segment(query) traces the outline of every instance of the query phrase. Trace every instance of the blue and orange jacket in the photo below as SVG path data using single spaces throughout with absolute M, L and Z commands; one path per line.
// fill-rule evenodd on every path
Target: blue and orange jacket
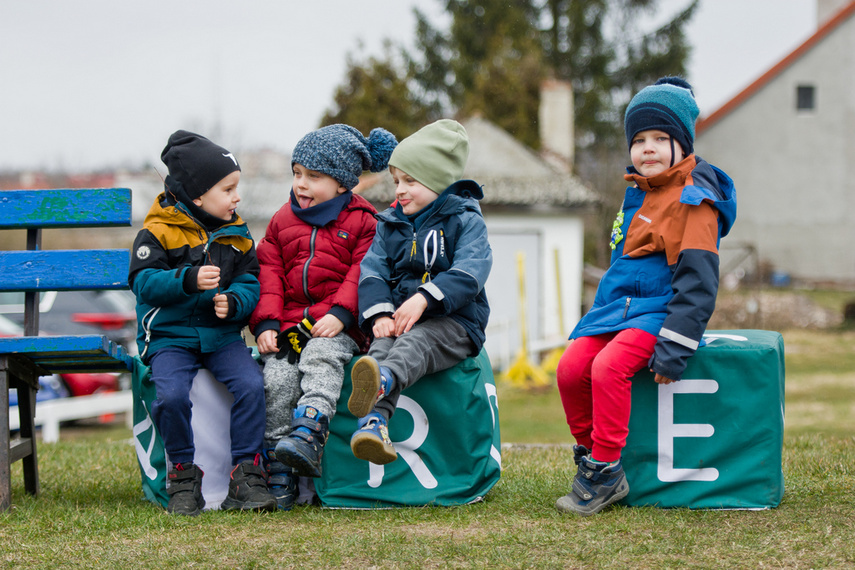
M 635 185 L 626 189 L 624 201 L 613 227 L 611 239 L 612 254 L 610 266 L 599 285 L 593 306 L 571 333 L 570 339 L 637 328 L 658 336 L 650 366 L 653 371 L 678 381 L 684 372 L 687 360 L 700 345 L 708 321 L 714 309 L 719 279 L 719 245 L 721 237 L 727 235 L 736 218 L 736 195 L 732 180 L 722 171 L 692 154 L 666 171 L 652 177 L 643 177 L 630 166 L 624 178 Z

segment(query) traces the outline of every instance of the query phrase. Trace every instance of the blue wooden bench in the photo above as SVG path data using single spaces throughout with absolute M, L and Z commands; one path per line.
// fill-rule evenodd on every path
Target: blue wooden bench
M 0 251 L 0 292 L 25 292 L 24 337 L 0 338 L 0 512 L 11 506 L 11 463 L 22 460 L 25 491 L 33 495 L 39 494 L 39 484 L 34 419 L 38 378 L 45 375 L 74 372 L 112 372 L 129 370 L 132 361 L 123 348 L 102 335 L 58 336 L 39 336 L 39 294 L 44 291 L 71 290 L 126 289 L 129 264 L 129 251 L 121 249 L 41 250 L 42 230 L 50 228 L 62 229 L 125 226 L 131 226 L 131 190 L 121 188 L 103 189 L 14 190 L 0 191 L 0 229 L 26 230 L 26 251 Z M 9 427 L 9 391 L 15 387 L 18 393 L 19 433 L 13 438 Z

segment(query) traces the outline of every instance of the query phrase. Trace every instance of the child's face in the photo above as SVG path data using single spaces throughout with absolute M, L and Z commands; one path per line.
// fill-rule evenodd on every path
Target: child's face
M 654 176 L 670 168 L 672 163 L 671 136 L 661 130 L 645 130 L 635 135 L 630 146 L 630 153 L 631 161 L 636 170 L 644 177 Z M 684 158 L 682 146 L 675 140 L 673 141 L 674 153 L 673 165 L 679 162 Z
M 420 183 L 404 172 L 392 166 L 390 169 L 396 189 L 396 198 L 398 202 L 402 207 L 404 214 L 411 215 L 419 212 L 438 198 L 437 194 Z
M 327 201 L 347 191 L 346 187 L 341 186 L 338 181 L 328 175 L 305 167 L 296 162 L 293 166 L 293 190 L 300 207 L 304 209 Z
M 217 218 L 224 220 L 231 220 L 240 199 L 237 189 L 240 178 L 240 171 L 235 171 L 225 177 L 199 198 L 193 200 L 194 204 L 199 207 L 207 213 Z

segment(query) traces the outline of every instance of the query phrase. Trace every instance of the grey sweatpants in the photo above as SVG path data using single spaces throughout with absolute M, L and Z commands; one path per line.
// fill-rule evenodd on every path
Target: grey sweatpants
M 344 376 L 344 368 L 358 351 L 357 343 L 345 333 L 329 338 L 319 337 L 311 339 L 303 350 L 299 362 L 290 365 L 286 359 L 276 359 L 274 354 L 265 355 L 263 372 L 266 402 L 266 414 L 265 445 L 273 445 L 290 432 L 293 410 L 302 405 L 311 406 L 332 419 L 341 390 Z
M 427 320 L 412 327 L 410 331 L 398 337 L 389 337 L 377 338 L 372 341 L 368 354 L 377 360 L 379 365 L 387 367 L 395 377 L 395 384 L 391 392 L 378 402 L 375 407 L 387 420 L 393 415 L 401 391 L 410 386 L 426 375 L 452 367 L 471 355 L 475 347 L 464 328 L 450 317 L 441 317 Z

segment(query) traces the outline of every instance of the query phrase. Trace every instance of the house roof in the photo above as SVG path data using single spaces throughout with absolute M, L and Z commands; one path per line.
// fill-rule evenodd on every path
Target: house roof
M 855 14 L 855 0 L 844 7 L 835 15 L 827 21 L 809 38 L 765 73 L 718 109 L 698 122 L 695 130 L 698 135 L 715 124 L 733 111 L 788 68 L 820 42 L 839 26 Z
M 462 122 L 470 139 L 470 153 L 463 177 L 472 179 L 483 186 L 485 196 L 480 203 L 485 207 L 496 207 L 523 208 L 535 210 L 560 208 L 571 209 L 593 205 L 599 200 L 595 193 L 577 177 L 569 173 L 558 171 L 505 131 L 481 117 L 474 117 Z M 363 176 L 360 185 L 354 190 L 376 205 L 385 206 L 394 201 L 394 188 L 390 176 L 385 172 L 377 175 Z

